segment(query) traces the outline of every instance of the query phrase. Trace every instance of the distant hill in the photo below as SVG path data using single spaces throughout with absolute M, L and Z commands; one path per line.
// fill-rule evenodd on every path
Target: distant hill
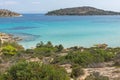
M 106 10 L 99 9 L 92 7 L 84 6 L 86 7 L 81 7 L 69 8 L 61 9 L 48 12 L 46 15 L 120 15 L 120 12 L 108 11 L 104 11 Z
M 16 13 L 9 10 L 4 9 L 0 9 L 0 17 L 13 17 L 22 16 L 18 13 Z

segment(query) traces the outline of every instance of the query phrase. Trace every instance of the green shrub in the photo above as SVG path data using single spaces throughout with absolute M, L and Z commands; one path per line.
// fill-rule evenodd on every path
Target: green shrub
M 34 50 L 35 53 L 40 54 L 44 56 L 47 56 L 45 55 L 49 56 L 54 53 L 60 52 L 63 51 L 64 47 L 60 44 L 60 45 L 53 46 L 53 45 L 49 40 L 46 44 L 41 41 L 41 42 L 37 44 L 35 49 Z
M 41 55 L 45 56 L 49 56 L 55 53 L 56 51 L 56 49 L 54 48 L 42 47 L 38 48 L 35 48 L 34 51 L 35 53 Z
M 86 66 L 89 64 L 96 62 L 95 61 L 95 59 L 93 58 L 95 58 L 91 53 L 87 52 L 71 52 L 73 53 L 69 53 L 66 57 L 66 59 L 70 60 L 72 63 L 78 64 L 85 67 Z
M 17 52 L 16 48 L 10 45 L 8 45 L 2 48 L 2 53 L 6 55 L 15 55 Z
M 52 60 L 52 64 L 67 64 L 71 63 L 71 61 L 66 59 L 65 60 L 65 56 L 55 56 L 53 62 Z
M 82 75 L 84 75 L 84 71 L 81 66 L 76 66 L 72 68 L 72 70 L 71 77 L 76 78 Z
M 119 68 L 120 64 L 120 53 L 116 54 L 116 55 L 114 59 L 114 66 L 118 66 Z
M 26 49 L 25 53 L 29 54 L 33 54 L 34 52 L 34 50 L 32 49 Z
M 3 79 L 1 80 L 69 80 L 69 78 L 66 72 L 63 68 L 57 67 L 59 66 L 47 65 L 41 64 L 37 62 L 28 62 L 30 63 L 26 62 L 20 62 L 22 63 L 17 63 L 17 64 L 12 66 L 5 74 L 3 74 L 1 78 Z
M 55 47 L 57 48 L 57 52 L 61 52 L 64 48 L 63 45 L 59 44 L 61 45 L 56 45 Z
M 104 61 L 109 61 L 113 59 L 115 55 L 114 53 L 100 49 L 98 49 L 94 52 L 100 55 L 104 58 Z
M 5 42 L 1 45 L 3 45 L 3 47 L 10 45 L 14 47 L 19 51 L 24 50 L 23 46 L 18 44 L 17 42 Z
M 42 41 L 36 45 L 36 48 L 47 47 L 49 48 L 54 47 L 52 43 L 49 41 L 48 41 L 45 45 Z
M 43 42 L 41 42 L 37 44 L 35 50 L 34 48 L 34 53 L 45 56 L 49 56 L 55 53 L 56 53 L 57 49 L 56 46 L 55 48 L 49 40 L 45 45 Z
M 97 63 L 103 63 L 101 62 L 111 61 L 114 57 L 116 55 L 110 52 L 105 51 L 105 50 L 98 49 L 96 50 L 87 50 L 82 52 L 78 50 L 79 51 L 73 51 L 68 53 L 68 54 L 65 58 L 65 60 L 68 60 L 73 63 L 78 64 L 84 67 L 87 67 L 93 64 L 93 65 Z

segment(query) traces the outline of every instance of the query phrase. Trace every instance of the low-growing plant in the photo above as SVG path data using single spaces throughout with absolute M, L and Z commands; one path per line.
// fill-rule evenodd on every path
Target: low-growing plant
M 116 54 L 116 55 L 114 59 L 114 66 L 116 66 L 120 67 L 120 53 Z
M 84 71 L 81 66 L 77 65 L 76 67 L 75 64 L 72 68 L 72 70 L 71 77 L 76 78 L 80 76 L 84 75 Z
M 16 48 L 10 45 L 8 45 L 2 48 L 2 53 L 6 55 L 15 55 L 17 52 Z
M 54 65 L 48 65 L 42 64 L 38 62 L 22 62 L 18 63 L 12 66 L 7 72 L 0 76 L 1 80 L 69 80 L 69 78 L 65 70 L 64 69 Z

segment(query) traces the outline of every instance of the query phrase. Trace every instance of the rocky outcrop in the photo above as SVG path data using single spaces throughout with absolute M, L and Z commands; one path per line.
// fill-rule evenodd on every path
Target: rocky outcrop
M 23 40 L 19 37 L 14 37 L 13 35 L 4 33 L 0 33 L 0 41 L 1 43 L 8 42 L 15 42 Z
M 86 7 L 81 7 L 69 8 L 61 9 L 48 12 L 46 15 L 120 15 L 120 12 L 109 11 L 101 10 L 103 9 L 98 9 L 93 7 L 89 7 L 85 6 Z
M 0 17 L 14 17 L 23 16 L 21 14 L 10 11 L 11 10 L 0 9 Z

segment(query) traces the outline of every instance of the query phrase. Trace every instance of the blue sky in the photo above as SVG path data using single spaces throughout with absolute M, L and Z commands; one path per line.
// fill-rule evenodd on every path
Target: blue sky
M 108 10 L 119 11 L 120 13 L 120 0 L 0 0 L 0 10 L 1 8 L 3 9 L 7 9 L 21 13 L 47 13 L 45 12 L 49 11 L 62 8 L 73 7 L 88 6 L 90 6 L 102 9 Z

